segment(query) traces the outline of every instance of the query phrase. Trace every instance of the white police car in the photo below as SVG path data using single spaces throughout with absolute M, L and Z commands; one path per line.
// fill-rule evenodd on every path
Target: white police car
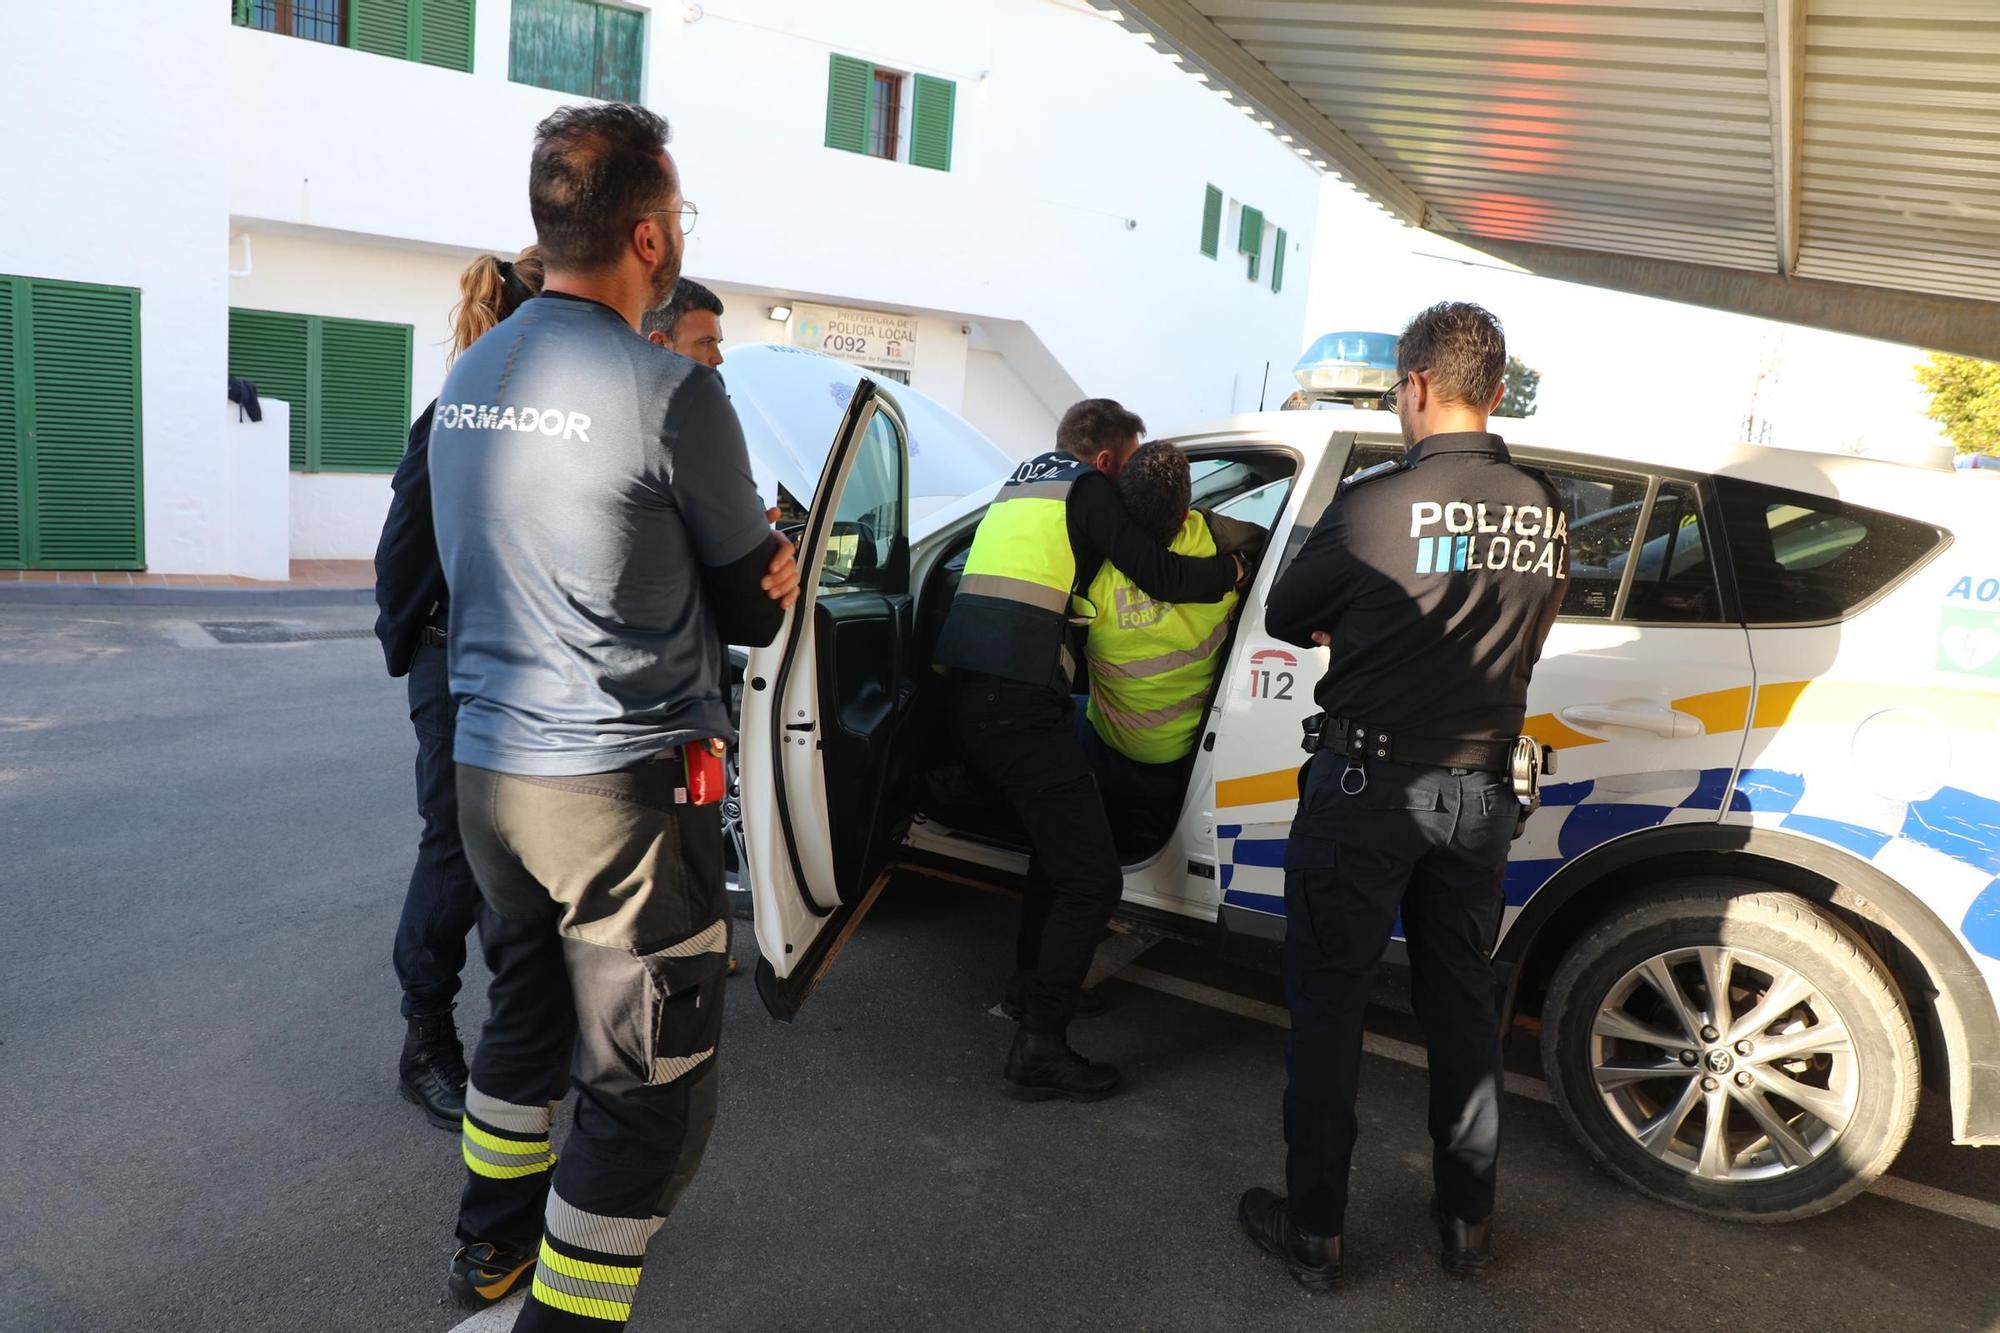
M 1521 460 L 1545 470 L 1570 506 L 1572 551 L 1567 601 L 1535 677 L 1526 729 L 1560 751 L 1560 770 L 1512 852 L 1497 962 L 1511 1012 L 1539 1019 L 1547 1075 L 1562 1113 L 1603 1166 L 1654 1197 L 1735 1219 L 1780 1220 L 1829 1209 L 1887 1169 L 1910 1131 L 1921 1079 L 1948 1091 L 1958 1142 L 2000 1144 L 2000 605 L 2000 541 L 1981 489 L 1941 472 L 1838 456 L 1693 442 L 1613 454 L 1536 447 L 1527 423 L 1503 423 Z M 992 486 L 911 524 L 907 431 L 893 394 L 864 377 L 849 401 L 800 545 L 806 593 L 778 642 L 749 656 L 742 722 L 742 777 L 749 849 L 762 996 L 780 1018 L 796 1013 L 895 864 L 917 862 L 1000 879 L 1025 869 L 1022 830 L 952 755 L 928 651 Z M 1273 535 L 1236 629 L 1175 832 L 1165 845 L 1130 849 L 1123 911 L 1147 924 L 1242 946 L 1282 935 L 1282 854 L 1297 796 L 1300 727 L 1325 660 L 1263 633 L 1263 597 L 1345 475 L 1400 452 L 1396 420 L 1375 412 L 1241 416 L 1174 437 L 1193 462 L 1199 502 L 1269 526 Z

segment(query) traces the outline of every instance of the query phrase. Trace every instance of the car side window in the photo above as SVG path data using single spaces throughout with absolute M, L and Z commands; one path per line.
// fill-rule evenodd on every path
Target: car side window
M 1722 623 L 1721 605 L 1696 493 L 1684 483 L 1663 481 L 1657 492 L 1640 549 L 1623 617 L 1627 621 L 1659 623 Z
M 1646 479 L 1624 474 L 1602 473 L 1563 466 L 1531 464 L 1557 491 L 1568 519 L 1568 578 L 1560 618 L 1607 620 L 1614 614 L 1618 593 L 1643 510 L 1647 487 Z
M 897 558 L 903 532 L 904 454 L 899 428 L 887 413 L 878 411 L 870 418 L 836 508 L 819 581 L 821 592 L 840 590 L 901 591 L 906 561 Z
M 1930 524 L 1829 499 L 1724 477 L 1716 479 L 1733 567 L 1747 625 L 1813 624 L 1840 618 L 1874 598 L 1938 549 L 1945 536 Z

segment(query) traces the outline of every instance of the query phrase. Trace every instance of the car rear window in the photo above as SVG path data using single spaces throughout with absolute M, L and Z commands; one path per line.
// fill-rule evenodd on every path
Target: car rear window
M 1860 608 L 1902 578 L 1941 546 L 1945 534 L 1930 524 L 1853 505 L 1728 478 L 1715 480 L 1745 621 L 1752 626 L 1819 623 L 1838 619 Z

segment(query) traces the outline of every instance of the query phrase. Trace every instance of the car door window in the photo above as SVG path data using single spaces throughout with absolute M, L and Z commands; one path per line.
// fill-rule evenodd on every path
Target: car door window
M 1753 626 L 1818 623 L 1838 619 L 1860 608 L 1905 576 L 1941 546 L 1945 535 L 1930 524 L 1834 500 L 1720 477 L 1716 483 L 1745 622 Z
M 1614 614 L 1618 593 L 1644 508 L 1647 482 L 1641 477 L 1536 463 L 1532 466 L 1546 477 L 1559 496 L 1568 520 L 1568 578 L 1560 618 L 1609 620 Z
M 855 591 L 904 592 L 906 576 L 899 546 L 906 489 L 902 466 L 905 455 L 898 426 L 888 414 L 878 411 L 869 420 L 835 513 L 819 582 L 821 593 Z
M 1685 483 L 1662 481 L 1649 516 L 1622 619 L 1629 621 L 1657 623 L 1722 623 L 1721 606 L 1696 492 Z

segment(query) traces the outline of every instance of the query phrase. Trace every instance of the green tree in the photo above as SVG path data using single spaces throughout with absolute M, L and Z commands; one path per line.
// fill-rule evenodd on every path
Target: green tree
M 1532 415 L 1536 410 L 1540 373 L 1528 366 L 1517 357 L 1509 356 L 1506 363 L 1504 379 L 1506 390 L 1497 410 L 1499 416 L 1521 418 Z
M 1915 367 L 1917 380 L 1932 398 L 1926 414 L 1939 422 L 1960 453 L 2000 454 L 2000 363 L 1933 351 L 1926 362 Z

